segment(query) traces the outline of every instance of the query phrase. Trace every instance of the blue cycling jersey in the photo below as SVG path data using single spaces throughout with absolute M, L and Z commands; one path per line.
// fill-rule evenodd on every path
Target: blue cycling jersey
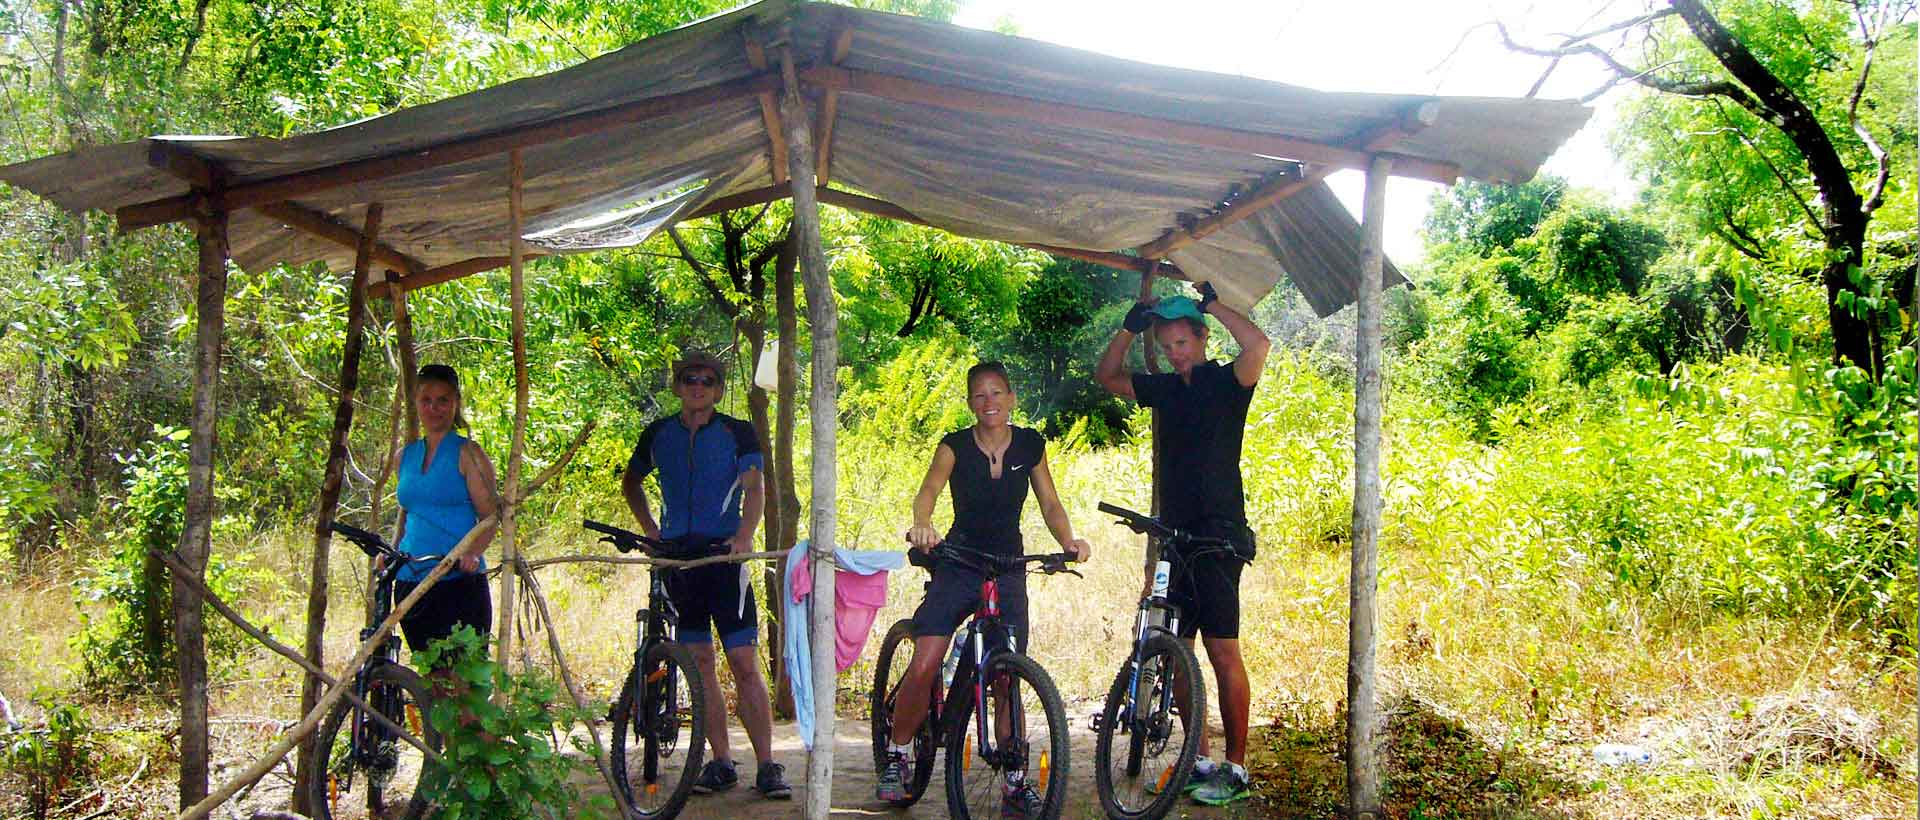
M 763 469 L 762 449 L 752 424 L 717 412 L 696 430 L 689 430 L 678 413 L 655 421 L 642 432 L 626 467 L 641 477 L 658 469 L 662 500 L 661 535 L 668 540 L 685 537 L 726 538 L 733 536 L 741 523 L 741 503 L 744 496 L 742 477 L 750 470 Z

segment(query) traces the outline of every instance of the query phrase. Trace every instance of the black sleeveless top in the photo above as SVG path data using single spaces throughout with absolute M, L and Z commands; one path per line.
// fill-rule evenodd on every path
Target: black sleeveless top
M 955 521 L 948 537 L 958 534 L 971 549 L 1002 555 L 1018 555 L 1025 552 L 1018 522 L 1030 487 L 1032 471 L 1044 456 L 1045 441 L 1036 430 L 1013 426 L 1011 440 L 1003 457 L 1002 473 L 998 479 L 992 477 L 988 459 L 976 441 L 971 426 L 949 434 L 941 440 L 956 456 L 949 482 Z

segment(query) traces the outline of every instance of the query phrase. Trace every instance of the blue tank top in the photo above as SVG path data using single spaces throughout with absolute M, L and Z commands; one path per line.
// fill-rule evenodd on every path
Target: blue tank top
M 405 531 L 398 548 L 407 555 L 420 557 L 443 555 L 456 546 L 479 520 L 459 465 L 460 456 L 468 439 L 449 431 L 434 452 L 431 464 L 423 471 L 422 464 L 427 448 L 425 439 L 413 441 L 403 450 L 397 493 L 398 502 L 406 514 Z M 435 563 L 417 562 L 400 571 L 399 580 L 416 583 L 430 573 Z M 450 579 L 465 574 L 454 568 L 446 577 Z M 485 572 L 484 557 L 479 570 Z

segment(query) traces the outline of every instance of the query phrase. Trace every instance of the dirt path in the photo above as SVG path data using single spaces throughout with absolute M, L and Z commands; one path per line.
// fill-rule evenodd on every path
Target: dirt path
M 907 810 L 895 810 L 875 800 L 876 774 L 872 766 L 867 722 L 843 718 L 837 726 L 833 786 L 832 817 L 876 817 L 947 818 L 943 787 L 938 767 L 926 797 Z M 787 778 L 795 792 L 793 801 L 768 801 L 746 788 L 753 780 L 752 764 L 741 763 L 742 786 L 728 792 L 691 798 L 682 818 L 725 818 L 729 820 L 769 820 L 800 817 L 805 794 L 806 753 L 792 723 L 776 724 L 774 732 L 775 759 L 787 766 Z M 1087 722 L 1098 706 L 1091 700 L 1067 702 L 1072 741 L 1070 803 L 1062 816 L 1074 820 L 1103 817 L 1092 771 L 1095 740 Z M 1222 810 L 1186 803 L 1181 804 L 1170 817 L 1207 818 L 1241 818 L 1265 816 L 1250 800 Z M 729 732 L 736 758 L 751 758 L 749 741 L 736 723 Z M 1217 749 L 1222 740 L 1216 735 L 1213 741 Z M 605 793 L 603 786 L 590 792 Z

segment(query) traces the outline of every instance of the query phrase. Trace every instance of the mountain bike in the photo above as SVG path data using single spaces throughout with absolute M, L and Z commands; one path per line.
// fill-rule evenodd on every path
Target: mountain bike
M 427 770 L 429 763 L 417 748 L 402 740 L 388 725 L 401 726 L 438 752 L 443 746 L 439 733 L 424 717 L 431 703 L 428 685 L 418 673 L 399 662 L 401 638 L 392 633 L 354 674 L 351 691 L 379 713 L 387 724 L 346 700 L 338 701 L 321 724 L 307 781 L 308 803 L 317 819 L 397 817 L 411 819 L 424 817 L 430 805 Z M 363 643 L 392 612 L 394 583 L 401 569 L 413 563 L 437 563 L 444 556 L 408 557 L 376 534 L 333 521 L 331 529 L 360 548 L 371 559 L 376 559 L 374 605 L 360 638 Z M 358 788 L 365 792 L 365 802 L 341 800 Z
M 1242 560 L 1227 539 L 1199 537 L 1166 525 L 1158 519 L 1103 502 L 1097 508 L 1118 518 L 1116 523 L 1160 540 L 1163 550 L 1149 591 L 1141 600 L 1130 654 L 1119 670 L 1101 710 L 1094 718 L 1096 789 L 1107 816 L 1121 820 L 1164 817 L 1181 797 L 1193 768 L 1204 725 L 1205 693 L 1197 659 L 1188 643 L 1178 638 L 1181 610 L 1167 598 L 1173 572 L 1189 573 L 1195 562 L 1205 560 Z
M 931 779 L 936 751 L 946 749 L 945 790 L 952 818 L 998 818 L 1008 792 L 1026 789 L 1041 799 L 1040 818 L 1058 818 L 1066 801 L 1070 742 L 1064 708 L 1056 685 L 1037 662 L 1014 650 L 1000 611 L 997 579 L 1002 573 L 1032 565 L 1037 573 L 1081 575 L 1067 566 L 1071 553 L 1001 556 L 972 550 L 951 537 L 915 563 L 933 572 L 944 566 L 969 568 L 983 577 L 980 600 L 968 622 L 956 633 L 941 674 L 934 678 L 926 717 L 913 737 L 914 760 L 905 798 L 891 804 L 906 808 L 919 800 Z M 870 708 L 875 769 L 886 766 L 894 706 L 914 648 L 911 619 L 902 619 L 891 627 L 880 650 Z
M 705 692 L 692 654 L 676 641 L 679 614 L 666 592 L 666 578 L 678 569 L 651 565 L 647 606 L 636 611 L 635 646 L 631 668 L 608 718 L 614 727 L 610 755 L 616 781 L 634 812 L 629 816 L 643 818 L 672 818 L 682 810 L 699 775 L 705 745 Z M 623 553 L 639 550 L 655 557 L 683 561 L 727 552 L 725 540 L 694 543 L 658 540 L 593 520 L 583 520 L 584 528 L 603 534 L 602 540 Z

